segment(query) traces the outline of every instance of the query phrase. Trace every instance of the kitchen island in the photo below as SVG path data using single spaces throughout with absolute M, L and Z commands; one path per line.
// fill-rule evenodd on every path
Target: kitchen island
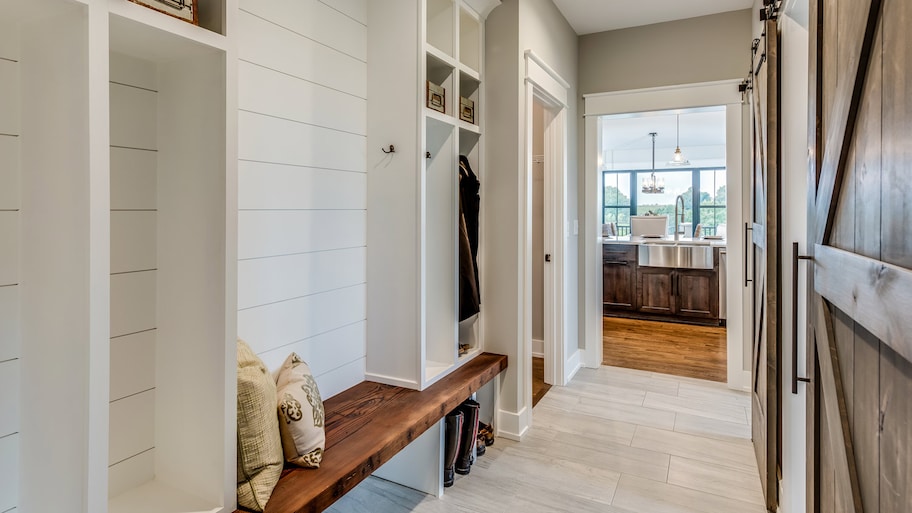
M 675 242 L 672 237 L 656 238 L 645 238 L 633 236 L 602 237 L 603 267 L 603 315 L 608 316 L 714 325 L 720 325 L 719 276 L 720 251 L 725 249 L 725 240 L 715 240 L 683 238 Z

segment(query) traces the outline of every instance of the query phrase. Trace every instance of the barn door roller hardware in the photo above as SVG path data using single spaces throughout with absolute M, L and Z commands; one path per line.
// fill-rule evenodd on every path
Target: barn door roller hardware
M 760 21 L 773 20 L 779 19 L 778 18 L 781 1 L 779 0 L 764 0 L 764 6 L 760 10 Z

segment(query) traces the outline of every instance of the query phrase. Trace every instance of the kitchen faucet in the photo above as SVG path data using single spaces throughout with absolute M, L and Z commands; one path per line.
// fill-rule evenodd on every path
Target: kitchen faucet
M 684 221 L 685 210 L 684 203 L 683 195 L 678 195 L 675 202 L 674 225 L 674 240 L 677 241 L 679 240 L 679 220 L 682 225 Z M 678 203 L 680 203 L 680 219 L 678 213 Z

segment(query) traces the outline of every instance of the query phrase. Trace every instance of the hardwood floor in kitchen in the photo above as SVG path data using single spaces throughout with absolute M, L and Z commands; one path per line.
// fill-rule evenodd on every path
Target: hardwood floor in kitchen
M 727 362 L 726 329 L 722 327 L 712 327 L 611 317 L 603 317 L 603 364 L 721 382 L 727 381 Z

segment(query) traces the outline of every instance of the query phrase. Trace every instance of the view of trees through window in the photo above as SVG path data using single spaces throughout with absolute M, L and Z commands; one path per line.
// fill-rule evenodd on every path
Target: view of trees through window
M 675 201 L 679 193 L 684 197 L 684 220 L 683 233 L 688 236 L 692 235 L 695 226 L 701 223 L 704 235 L 725 235 L 726 221 L 726 170 L 722 168 L 680 169 L 656 172 L 656 176 L 664 180 L 666 192 L 661 194 L 648 194 L 639 189 L 642 179 L 653 171 L 603 171 L 603 223 L 616 222 L 620 236 L 629 234 L 630 215 L 666 215 L 668 220 L 667 234 L 673 234 Z M 699 207 L 694 209 L 695 202 Z

